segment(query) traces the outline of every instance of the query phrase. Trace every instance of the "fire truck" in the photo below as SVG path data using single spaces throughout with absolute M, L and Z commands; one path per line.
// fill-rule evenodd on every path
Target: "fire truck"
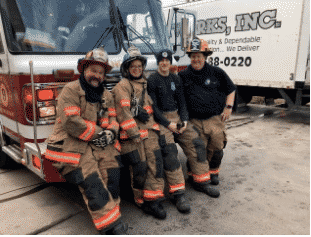
M 153 72 L 157 67 L 154 53 L 163 49 L 172 49 L 166 25 L 160 0 L 77 0 L 73 1 L 63 0 L 0 0 L 0 7 L 0 140 L 1 144 L 0 167 L 9 166 L 12 160 L 25 166 L 47 182 L 61 182 L 65 181 L 49 160 L 45 159 L 46 145 L 45 141 L 52 132 L 55 120 L 57 98 L 65 84 L 79 78 L 77 67 L 78 59 L 83 58 L 89 50 L 103 45 L 109 56 L 109 60 L 114 69 L 107 77 L 108 81 L 105 86 L 110 90 L 120 79 L 120 67 L 124 55 L 130 45 L 135 45 L 148 60 L 146 71 Z

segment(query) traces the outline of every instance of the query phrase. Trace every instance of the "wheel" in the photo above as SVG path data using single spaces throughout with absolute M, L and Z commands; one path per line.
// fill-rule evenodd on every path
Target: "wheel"
M 274 103 L 274 98 L 265 97 L 265 104 L 268 105 L 273 105 Z
M 246 94 L 247 93 L 241 95 L 242 99 L 246 105 L 247 104 L 251 102 L 250 101 L 252 100 L 252 95 Z
M 238 88 L 236 92 L 236 95 L 235 102 L 236 100 L 238 104 L 246 103 L 245 104 L 251 103 L 250 102 L 252 99 L 252 90 L 248 90 L 243 87 L 242 88 Z
M 310 102 L 310 97 L 303 97 L 302 100 L 302 104 L 301 105 L 303 106 Z

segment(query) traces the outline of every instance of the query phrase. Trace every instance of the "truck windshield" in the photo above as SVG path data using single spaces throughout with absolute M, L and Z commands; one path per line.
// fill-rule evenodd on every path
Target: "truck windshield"
M 114 0 L 117 11 L 112 11 L 109 0 L 0 0 L 1 14 L 9 49 L 11 52 L 48 53 L 66 53 L 83 54 L 89 51 L 97 44 L 104 45 L 106 51 L 110 54 L 115 54 L 119 53 L 123 45 L 128 45 L 125 36 L 144 53 L 152 53 L 150 49 L 143 41 L 147 42 L 157 51 L 161 49 L 170 48 L 160 1 L 158 0 Z M 113 30 L 114 22 L 116 18 L 121 19 L 122 25 L 126 27 L 122 32 Z M 114 16 L 112 12 L 119 12 L 119 16 Z

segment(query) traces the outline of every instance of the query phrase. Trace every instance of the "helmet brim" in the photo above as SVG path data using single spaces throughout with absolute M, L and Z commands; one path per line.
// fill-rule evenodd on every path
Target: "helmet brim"
M 202 53 L 203 55 L 208 57 L 209 56 L 213 54 L 213 51 L 193 51 L 189 52 L 186 52 L 189 57 L 191 57 L 189 56 L 193 53 Z
M 141 56 L 134 56 L 136 57 L 132 57 L 122 62 L 124 63 L 121 64 L 121 68 L 124 70 L 128 69 L 131 62 L 136 61 L 134 60 L 138 60 L 142 61 L 143 67 L 144 70 L 145 68 L 147 63 L 147 59 L 145 57 Z
M 78 68 L 79 73 L 83 73 L 84 70 L 86 66 L 93 65 L 101 65 L 105 70 L 105 74 L 109 73 L 109 71 L 110 73 L 113 67 L 106 63 L 100 62 L 99 61 L 87 60 L 86 61 L 85 59 L 80 62 L 79 61 Z

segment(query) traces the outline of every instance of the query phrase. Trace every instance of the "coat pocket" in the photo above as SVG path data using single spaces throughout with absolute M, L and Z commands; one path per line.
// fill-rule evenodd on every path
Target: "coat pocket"
M 49 143 L 46 150 L 45 155 L 44 153 L 46 159 L 50 160 L 55 162 L 55 167 L 60 170 L 61 169 L 67 164 L 76 167 L 79 165 L 80 157 L 81 159 L 81 154 L 76 152 L 70 152 L 65 150 L 64 147 L 65 142 L 64 140 L 53 143 Z
M 65 152 L 76 153 L 82 154 L 85 153 L 88 143 L 71 137 L 64 139 L 63 147 L 63 151 Z

